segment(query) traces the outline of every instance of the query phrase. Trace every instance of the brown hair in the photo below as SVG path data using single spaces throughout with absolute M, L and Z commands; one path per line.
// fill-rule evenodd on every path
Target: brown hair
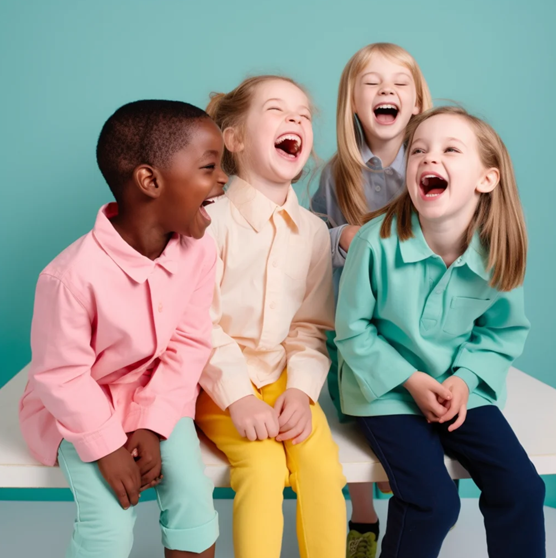
M 369 211 L 363 187 L 363 171 L 365 164 L 361 157 L 357 134 L 357 125 L 354 103 L 354 90 L 356 80 L 375 54 L 380 54 L 408 68 L 412 75 L 416 87 L 417 103 L 422 112 L 432 107 L 432 99 L 425 79 L 415 59 L 404 49 L 397 45 L 389 43 L 375 43 L 366 46 L 353 55 L 343 70 L 339 87 L 337 111 L 337 152 L 331 162 L 334 181 L 340 210 L 348 223 L 352 225 L 362 225 L 364 216 Z
M 508 151 L 501 139 L 491 126 L 482 120 L 469 114 L 461 107 L 445 106 L 429 110 L 416 116 L 407 129 L 407 138 L 409 147 L 420 124 L 432 117 L 446 114 L 461 117 L 471 126 L 476 135 L 480 158 L 485 168 L 497 168 L 500 174 L 499 184 L 490 193 L 481 193 L 475 213 L 468 227 L 466 237 L 466 246 L 470 243 L 475 231 L 479 231 L 481 243 L 488 252 L 487 270 L 494 270 L 490 284 L 501 291 L 509 291 L 523 283 L 526 267 L 527 245 L 527 236 L 525 222 L 512 164 Z M 402 242 L 413 237 L 411 217 L 415 210 L 409 194 L 406 188 L 398 198 L 380 210 L 367 214 L 364 223 L 385 214 L 380 233 L 381 238 L 388 238 L 391 234 L 393 218 L 397 218 L 397 234 Z
M 286 81 L 296 86 L 308 96 L 304 88 L 291 78 L 275 75 L 263 75 L 251 77 L 246 79 L 237 87 L 228 93 L 211 93 L 209 104 L 205 110 L 223 132 L 228 128 L 235 128 L 242 132 L 246 114 L 251 104 L 255 90 L 260 84 L 276 80 Z M 222 169 L 229 175 L 237 175 L 239 172 L 239 161 L 236 155 L 225 148 L 222 163 Z M 310 106 L 312 113 L 314 108 Z

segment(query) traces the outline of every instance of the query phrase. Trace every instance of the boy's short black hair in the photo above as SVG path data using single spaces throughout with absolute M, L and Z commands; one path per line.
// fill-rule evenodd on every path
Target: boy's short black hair
M 120 197 L 124 186 L 131 177 L 135 168 L 143 163 L 158 167 L 164 167 L 175 153 L 187 146 L 196 123 L 201 119 L 210 118 L 204 110 L 185 102 L 162 100 L 140 100 L 122 106 L 107 120 L 102 129 L 98 140 L 96 153 L 98 166 L 117 201 Z

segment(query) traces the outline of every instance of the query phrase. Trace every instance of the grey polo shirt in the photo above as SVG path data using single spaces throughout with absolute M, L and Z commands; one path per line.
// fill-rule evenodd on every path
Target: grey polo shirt
M 365 142 L 361 142 L 361 155 L 367 166 L 363 171 L 363 184 L 369 210 L 378 210 L 395 198 L 403 189 L 405 177 L 405 149 L 403 144 L 393 162 L 388 168 L 383 168 L 381 160 L 373 154 Z M 343 229 L 348 223 L 342 214 L 338 204 L 331 165 L 329 162 L 323 170 L 319 182 L 319 187 L 312 199 L 312 210 L 325 218 L 329 227 L 332 247 L 332 259 L 334 268 L 344 268 L 346 253 L 339 245 L 340 237 Z

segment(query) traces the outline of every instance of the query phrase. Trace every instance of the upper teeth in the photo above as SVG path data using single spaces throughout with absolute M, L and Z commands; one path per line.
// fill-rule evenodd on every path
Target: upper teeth
M 385 109 L 393 109 L 397 110 L 397 108 L 395 105 L 387 104 L 381 104 L 376 107 L 378 110 L 378 108 Z
M 438 176 L 437 175 L 429 174 L 431 175 L 427 175 L 422 178 L 438 178 Z
M 277 143 L 280 143 L 284 141 L 289 140 L 295 141 L 298 145 L 301 143 L 299 136 L 292 134 L 285 134 L 279 138 Z

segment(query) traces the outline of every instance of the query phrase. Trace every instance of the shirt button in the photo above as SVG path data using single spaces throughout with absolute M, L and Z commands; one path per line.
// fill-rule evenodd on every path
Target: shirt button
M 377 157 L 373 157 L 370 159 L 370 163 L 374 166 L 379 164 L 380 162 L 380 161 Z
M 385 170 L 385 173 L 389 175 L 392 175 L 393 173 L 392 169 L 389 169 L 389 168 Z
M 375 191 L 379 192 L 381 191 L 381 187 L 380 185 L 376 185 L 375 187 Z
M 163 309 L 163 305 L 162 302 L 159 302 L 158 307 L 158 312 L 161 313 L 162 313 Z
M 462 263 L 462 257 L 460 257 L 456 260 L 456 264 L 461 265 Z
M 276 268 L 277 266 L 278 268 L 278 262 L 277 260 L 273 260 L 272 262 L 272 266 Z
M 276 303 L 273 301 L 269 303 L 271 304 L 269 305 L 271 309 L 275 309 L 276 307 Z

